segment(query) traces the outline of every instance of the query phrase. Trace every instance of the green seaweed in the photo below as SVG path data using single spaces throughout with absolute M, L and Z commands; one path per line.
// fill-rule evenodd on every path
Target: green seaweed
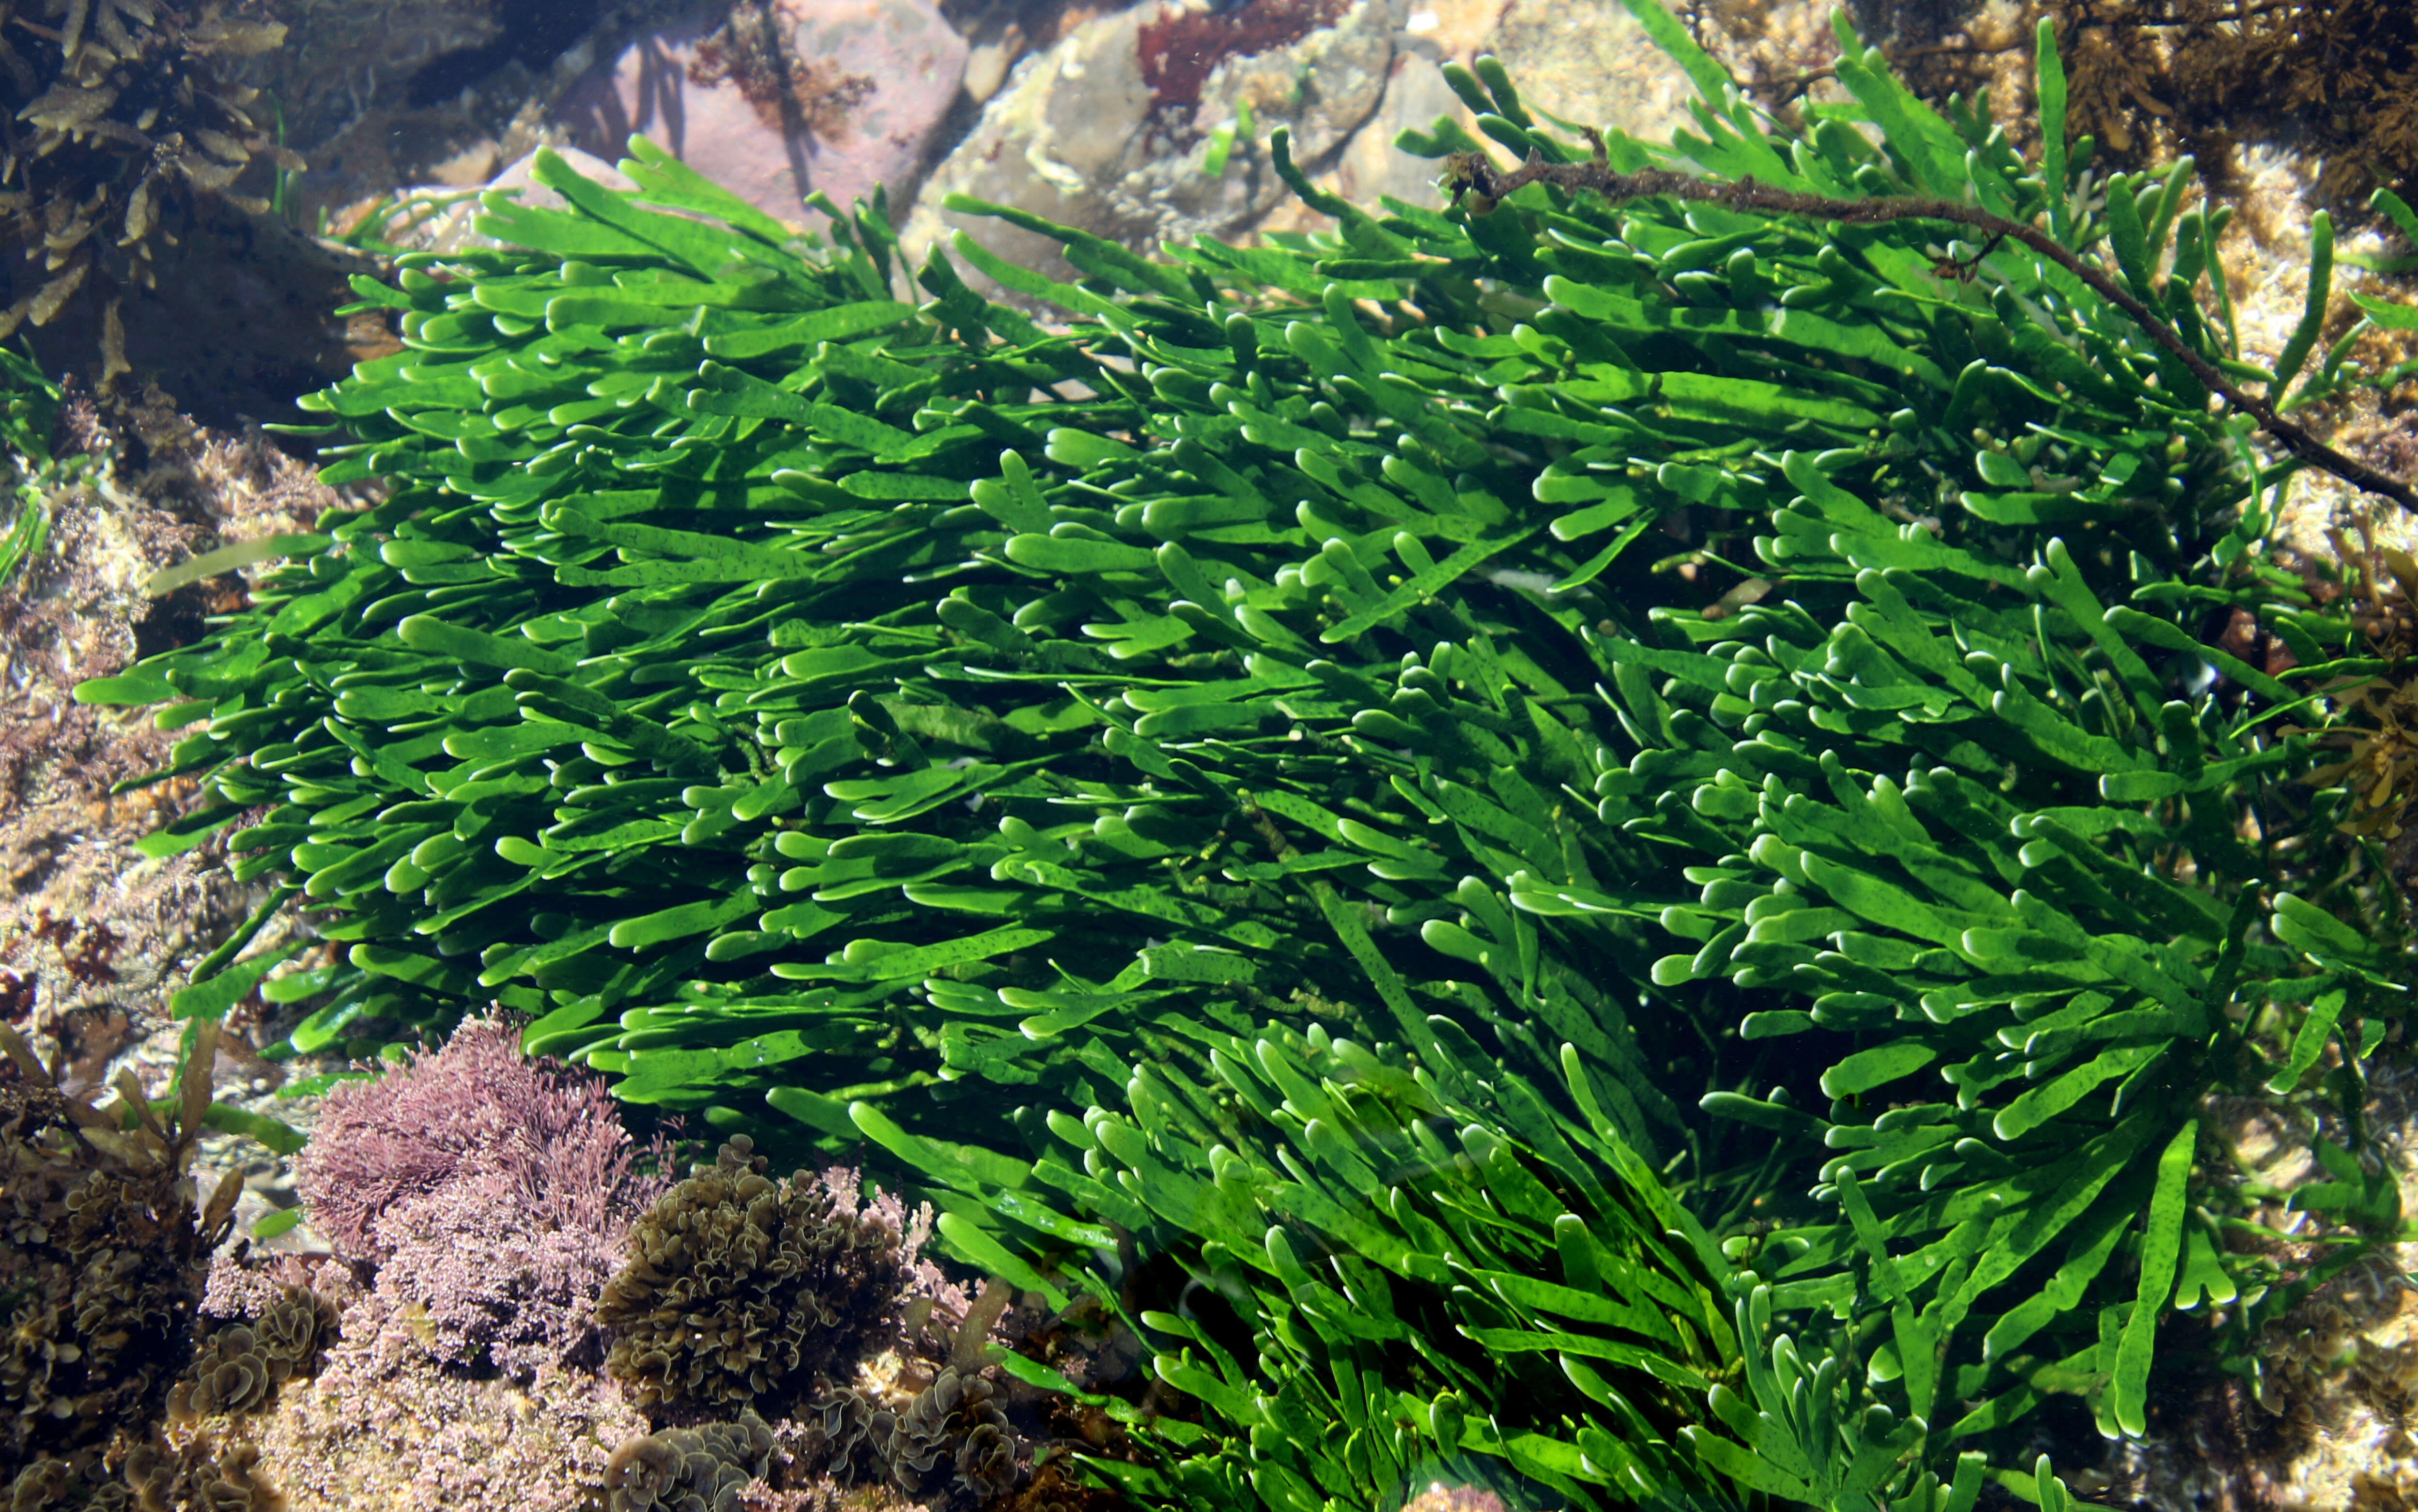
M 2334 832 L 2348 795 L 2304 787 L 2310 737 L 2270 716 L 2363 665 L 2352 628 L 2260 555 L 2284 478 L 2181 359 L 2252 374 L 2199 293 L 2216 227 L 2200 210 L 2102 215 L 1969 117 L 1939 118 L 1866 56 L 1842 75 L 1860 102 L 1794 140 L 1716 92 L 1675 144 L 1602 143 L 1618 172 L 1667 161 L 1825 197 L 1967 193 L 2106 267 L 2172 341 L 2058 262 L 1904 219 L 1860 223 L 1529 182 L 1485 208 L 1342 206 L 1336 233 L 1170 248 L 1171 262 L 967 200 L 1061 240 L 1080 282 L 1047 282 L 957 238 L 959 257 L 1064 324 L 984 298 L 941 252 L 906 269 L 878 197 L 817 244 L 791 236 L 637 140 L 620 192 L 540 158 L 561 211 L 487 198 L 488 252 L 412 255 L 364 300 L 401 311 L 406 347 L 326 393 L 331 480 L 389 479 L 386 502 L 318 522 L 328 541 L 209 640 L 85 688 L 95 702 L 207 701 L 166 772 L 205 778 L 199 807 L 154 840 L 177 849 L 261 809 L 228 843 L 238 877 L 285 877 L 347 959 L 290 1048 L 375 1046 L 375 1026 L 438 1028 L 491 999 L 530 1017 L 524 1044 L 609 1072 L 622 1099 L 772 1145 L 881 1146 L 935 1205 L 954 1257 L 1135 1329 L 1200 1422 L 1102 1397 L 1151 1455 L 1083 1462 L 1153 1505 L 1365 1506 L 1455 1455 L 1498 1460 L 1570 1504 L 1967 1506 L 2045 1397 L 2079 1397 L 2110 1434 L 2142 1431 L 2148 1367 L 2206 1297 L 2229 1304 L 2228 1352 L 2400 1216 L 2344 1153 L 2325 1264 L 2298 1273 L 2223 1243 L 2246 1203 L 2197 1153 L 2203 1097 L 2269 1084 L 2349 1107 L 2401 992 L 2406 935 Z M 1573 165 L 1490 64 L 1451 75 L 1492 140 Z M 2290 628 L 2304 664 L 2272 676 L 2211 643 L 2233 610 Z M 1210 1283 L 1180 1305 L 1140 1255 Z M 2007 1480 L 2062 1505 L 2046 1468 Z M 1469 149 L 1443 121 L 1416 148 Z
M 52 433 L 64 390 L 45 374 L 32 359 L 11 348 L 0 347 L 0 384 L 5 384 L 5 398 L 0 398 L 0 447 L 5 447 L 12 471 L 16 508 L 7 530 L 0 534 L 0 584 L 5 584 L 21 566 L 40 557 L 50 527 L 50 496 L 62 481 L 74 477 L 80 470 L 72 461 L 63 466 L 51 456 Z

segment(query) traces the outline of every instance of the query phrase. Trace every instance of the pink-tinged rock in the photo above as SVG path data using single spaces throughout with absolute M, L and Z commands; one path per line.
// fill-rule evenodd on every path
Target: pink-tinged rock
M 559 210 L 569 206 L 558 191 L 535 180 L 534 170 L 537 153 L 532 150 L 497 173 L 482 188 L 497 191 L 519 191 L 518 202 L 527 207 Z M 613 162 L 572 145 L 555 149 L 570 167 L 583 176 L 610 189 L 628 190 L 635 186 Z
M 885 184 L 892 206 L 903 206 L 921 175 L 934 134 L 951 107 L 963 77 L 968 45 L 929 0 L 742 0 L 736 8 L 706 7 L 642 37 L 566 99 L 562 114 L 576 144 L 607 159 L 620 158 L 632 132 L 649 136 L 691 166 L 781 220 L 805 222 L 804 194 L 819 190 L 843 208 Z

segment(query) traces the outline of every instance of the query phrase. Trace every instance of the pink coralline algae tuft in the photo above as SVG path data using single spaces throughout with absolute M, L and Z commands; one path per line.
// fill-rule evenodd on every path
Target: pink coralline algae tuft
M 374 1080 L 344 1084 L 330 1092 L 311 1142 L 298 1161 L 298 1186 L 318 1227 L 344 1256 L 378 1266 L 376 1287 L 408 1315 L 421 1342 L 437 1357 L 527 1376 L 547 1363 L 593 1365 L 603 1357 L 593 1302 L 620 1261 L 631 1226 L 668 1184 L 639 1169 L 639 1151 L 622 1127 L 602 1078 L 519 1052 L 516 1031 L 505 1022 L 475 1021 L 464 1024 L 441 1050 L 419 1053 Z
M 806 221 L 805 194 L 819 191 L 843 209 L 883 184 L 894 205 L 904 205 L 963 78 L 968 45 L 930 0 L 742 0 L 701 8 L 640 38 L 565 99 L 564 112 L 576 145 L 608 160 L 620 156 L 630 134 L 644 134 L 698 171 L 784 221 Z

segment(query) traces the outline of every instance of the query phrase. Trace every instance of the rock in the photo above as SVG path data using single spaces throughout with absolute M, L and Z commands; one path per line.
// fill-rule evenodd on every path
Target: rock
M 104 412 L 84 396 L 70 394 L 53 430 L 62 463 L 39 477 L 52 527 L 46 546 L 0 587 L 0 1015 L 48 1061 L 56 1056 L 69 1092 L 88 1096 L 126 1071 L 156 1093 L 178 1065 L 184 1024 L 171 1017 L 170 1001 L 200 958 L 258 903 L 263 889 L 228 875 L 224 833 L 174 858 L 146 859 L 135 846 L 158 826 L 194 806 L 197 784 L 190 776 L 113 796 L 112 784 L 168 766 L 179 733 L 157 728 L 148 709 L 74 703 L 74 684 L 202 634 L 205 617 L 242 605 L 246 578 L 231 573 L 147 598 L 143 585 L 154 573 L 221 543 L 308 530 L 340 497 L 260 433 L 228 434 L 199 427 L 153 391 Z M 232 1010 L 212 1076 L 219 1103 L 291 1121 L 295 1110 L 274 1095 L 286 1071 L 335 1070 L 342 1061 L 272 1066 L 256 1055 L 307 1009 L 251 1000 Z M 261 1178 L 262 1200 L 245 1211 L 245 1222 L 279 1204 L 281 1162 L 247 1138 L 213 1132 L 203 1136 L 196 1185 L 206 1199 L 227 1170 Z M 273 922 L 251 948 L 274 948 L 299 928 L 291 918 Z M 302 959 L 324 965 L 325 948 L 305 948 Z M 272 563 L 246 570 L 254 582 Z
M 132 392 L 144 381 L 156 382 L 189 414 L 213 427 L 233 431 L 251 423 L 308 423 L 314 419 L 295 405 L 298 396 L 337 381 L 361 360 L 392 349 L 388 320 L 375 312 L 339 317 L 331 312 L 354 301 L 348 278 L 380 270 L 375 256 L 311 235 L 292 223 L 221 201 L 197 205 L 173 243 L 162 242 L 152 260 L 158 285 L 118 291 L 125 353 L 136 381 L 118 380 Z M 102 372 L 107 300 L 94 284 L 86 283 L 44 326 L 26 325 L 19 334 L 45 371 L 97 379 Z
M 500 245 L 492 238 L 478 235 L 471 226 L 482 208 L 478 192 L 468 193 L 438 184 L 405 191 L 387 213 L 395 228 L 385 234 L 391 244 L 407 249 L 451 252 Z M 566 204 L 558 192 L 535 181 L 533 174 L 536 152 L 531 150 L 479 187 L 480 191 L 517 191 L 522 204 L 538 208 L 559 209 Z M 631 189 L 634 183 L 612 163 L 573 145 L 554 148 L 573 169 L 591 180 L 612 189 Z M 412 213 L 416 206 L 429 206 L 434 212 L 417 220 Z
M 499 158 L 499 145 L 490 139 L 480 139 L 466 145 L 453 155 L 440 161 L 432 169 L 430 176 L 434 183 L 459 188 L 477 186 L 486 182 L 496 174 Z
M 512 162 L 484 186 L 489 191 L 518 191 L 520 204 L 535 208 L 563 209 L 568 204 L 558 191 L 536 181 L 534 172 L 536 155 L 534 151 Z M 555 149 L 567 164 L 587 178 L 611 189 L 626 190 L 635 187 L 633 182 L 612 162 L 573 145 Z
M 1654 46 L 1633 16 L 1616 0 L 1510 0 L 1485 46 L 1503 61 L 1529 110 L 1576 123 L 1618 129 L 1648 141 L 1668 141 L 1673 130 L 1691 126 L 1686 104 L 1694 95 L 1693 86 L 1678 65 Z
M 648 1421 L 599 1377 L 548 1370 L 526 1385 L 508 1377 L 445 1370 L 410 1345 L 413 1322 L 381 1294 L 358 1296 L 344 1311 L 340 1336 L 314 1377 L 285 1382 L 268 1413 L 253 1427 L 262 1456 L 292 1512 L 380 1512 L 398 1507 L 446 1507 L 460 1512 L 578 1512 L 600 1505 L 611 1448 L 648 1430 Z
M 984 38 L 971 45 L 963 80 L 965 94 L 977 104 L 987 101 L 1002 86 L 1021 51 L 1022 39 L 1019 30 L 1011 23 L 1000 35 Z
M 1491 52 L 1503 61 L 1530 112 L 1655 140 L 1688 123 L 1686 105 L 1692 89 L 1683 73 L 1648 42 L 1635 20 L 1617 0 L 1411 0 L 1382 102 L 1315 184 L 1355 204 L 1374 207 L 1383 194 L 1424 206 L 1440 203 L 1434 181 L 1440 164 L 1401 151 L 1394 143 L 1405 128 L 1431 133 L 1439 117 L 1449 117 L 1477 136 L 1476 115 L 1445 83 L 1439 65 Z M 1274 208 L 1261 231 L 1305 231 L 1324 224 L 1326 217 L 1289 201 Z M 1509 161 L 1509 149 L 1494 146 L 1499 159 Z
M 954 191 L 1010 206 L 1150 252 L 1160 240 L 1314 228 L 1325 219 L 1295 202 L 1271 171 L 1265 134 L 1279 123 L 1291 129 L 1293 157 L 1320 187 L 1372 206 L 1380 194 L 1432 206 L 1435 166 L 1393 145 L 1403 128 L 1427 130 L 1444 115 L 1475 131 L 1475 116 L 1443 81 L 1437 64 L 1490 51 L 1503 59 L 1532 111 L 1660 139 L 1686 122 L 1691 84 L 1614 0 L 1255 0 L 1216 15 L 1172 3 L 1094 18 L 1028 66 L 989 101 L 972 133 L 935 170 L 903 238 L 913 252 L 961 228 L 998 254 L 1061 279 L 1072 276 L 1054 241 L 994 221 L 941 211 L 939 200 Z M 1201 171 L 1209 133 L 1249 104 L 1257 141 L 1238 141 L 1221 176 Z
M 631 133 L 646 134 L 700 172 L 783 221 L 805 220 L 804 195 L 819 190 L 843 208 L 884 184 L 896 204 L 911 192 L 935 133 L 959 91 L 968 46 L 929 0 L 742 0 L 737 7 L 701 8 L 636 39 L 566 98 L 559 115 L 574 142 L 605 158 L 620 157 Z
M 1293 159 L 1314 170 L 1331 160 L 1379 105 L 1394 58 L 1396 23 L 1392 0 L 1259 0 L 1218 14 L 1168 3 L 1094 18 L 1030 63 L 989 103 L 971 135 L 936 169 L 903 238 L 914 252 L 960 227 L 1000 255 L 1059 279 L 1074 277 L 1054 241 L 993 220 L 940 211 L 939 201 L 953 191 L 1000 203 L 1150 251 L 1164 239 L 1240 233 L 1287 196 L 1266 153 L 1265 135 L 1278 124 L 1290 128 Z M 1253 137 L 1236 140 L 1221 175 L 1207 175 L 1202 162 L 1212 130 L 1235 120 L 1245 104 L 1253 117 Z
M 2239 213 L 2220 244 L 2244 362 L 2271 364 L 2287 346 L 2306 308 L 2311 222 L 2319 200 L 2320 163 L 2315 157 L 2263 144 L 2240 147 L 2229 200 Z M 2277 548 L 2314 563 L 2337 559 L 2336 532 L 2354 540 L 2372 530 L 2376 546 L 2418 550 L 2418 525 L 2406 511 L 2376 507 L 2349 484 L 2319 469 L 2306 467 L 2288 480 L 2273 537 Z M 2386 472 L 2408 478 L 2418 456 L 2405 405 L 2386 405 L 2376 391 L 2363 389 L 2293 415 L 2322 440 Z M 2407 287 L 2357 266 L 2350 258 L 2382 259 L 2389 252 L 2379 227 L 2345 227 L 2339 232 L 2327 336 L 2331 341 L 2347 323 L 2347 292 L 2407 302 Z M 2372 374 L 2391 367 L 2404 356 L 2398 333 L 2375 329 L 2356 344 L 2350 357 Z M 2325 355 L 2322 342 L 2306 365 L 2314 370 Z
M 1445 82 L 1435 57 L 1407 48 L 1394 57 L 1381 106 L 1339 155 L 1329 172 L 1313 175 L 1313 182 L 1358 206 L 1376 208 L 1383 194 L 1423 206 L 1436 205 L 1439 197 L 1433 183 L 1441 164 L 1405 153 L 1395 145 L 1396 136 L 1407 127 L 1429 131 L 1439 118 L 1449 116 L 1475 133 L 1475 116 Z M 1290 198 L 1275 206 L 1257 228 L 1262 232 L 1315 230 L 1330 224 L 1327 217 Z
M 87 398 L 70 396 L 56 428 L 66 460 L 25 483 L 41 489 L 51 522 L 47 544 L 0 586 L 0 625 L 8 645 L 0 659 L 0 997 L 24 1028 L 55 1039 L 96 1085 L 119 1046 L 166 1017 L 167 1000 L 187 969 L 252 902 L 251 893 L 223 873 L 220 840 L 164 861 L 144 858 L 135 842 L 189 806 L 196 784 L 190 776 L 113 796 L 113 784 L 167 766 L 177 734 L 156 727 L 148 710 L 74 702 L 74 685 L 203 634 L 205 617 L 242 605 L 244 581 L 231 574 L 191 583 L 163 597 L 145 597 L 142 585 L 155 572 L 226 542 L 306 530 L 338 497 L 258 433 L 239 435 L 204 431 L 162 402 L 130 404 L 105 420 Z

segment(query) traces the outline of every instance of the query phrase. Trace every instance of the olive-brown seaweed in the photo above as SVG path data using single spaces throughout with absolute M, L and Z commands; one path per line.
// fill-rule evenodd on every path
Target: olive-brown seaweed
M 87 286 L 101 302 L 103 378 L 128 371 L 120 291 L 156 285 L 154 250 L 174 242 L 197 196 L 221 196 L 248 210 L 266 211 L 266 198 L 238 191 L 238 182 L 257 160 L 294 171 L 301 160 L 266 135 L 250 112 L 259 92 L 233 81 L 231 64 L 282 45 L 284 25 L 230 12 L 216 3 L 192 9 L 158 0 L 0 0 L 0 98 L 8 107 L 0 130 L 0 242 L 33 265 L 13 277 L 0 319 L 0 340 L 28 322 L 45 326 Z
M 178 1367 L 190 1357 L 193 1316 L 205 1288 L 209 1253 L 228 1230 L 240 1179 L 230 1173 L 198 1213 L 188 1178 L 210 1090 L 207 1076 L 190 1077 L 178 1107 L 163 1118 L 127 1073 L 120 1073 L 115 1101 L 99 1108 L 66 1094 L 16 1031 L 0 1025 L 0 1045 L 13 1076 L 0 1070 L 0 1463 L 19 1467 L 15 1484 L 0 1489 L 13 1507 L 49 1504 L 34 1486 L 85 1478 L 100 1465 L 114 1436 L 157 1419 Z M 207 1067 L 216 1052 L 217 1024 L 201 1025 L 191 1064 Z
M 828 1184 L 803 1171 L 783 1182 L 769 1178 L 747 1136 L 723 1145 L 716 1163 L 673 1187 L 635 1227 L 628 1265 L 605 1286 L 595 1320 L 617 1330 L 606 1368 L 643 1404 L 687 1400 L 744 1404 L 805 1373 L 853 1361 L 865 1343 L 889 1332 L 906 1274 L 894 1229 L 845 1207 Z

